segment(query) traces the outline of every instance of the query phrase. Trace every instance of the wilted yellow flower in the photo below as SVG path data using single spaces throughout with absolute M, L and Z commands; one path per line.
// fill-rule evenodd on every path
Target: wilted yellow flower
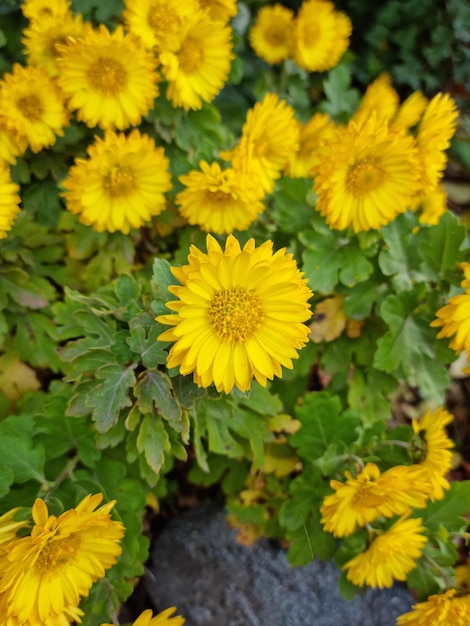
M 63 194 L 66 200 L 68 210 L 79 215 L 80 222 L 92 226 L 94 230 L 113 232 L 118 230 L 126 234 L 133 228 L 139 228 L 163 211 L 167 205 L 164 194 L 172 188 L 171 177 L 168 170 L 169 164 L 162 148 L 156 148 L 154 140 L 135 129 L 126 137 L 123 132 L 118 134 L 110 130 L 106 131 L 104 138 L 95 137 L 95 143 L 87 148 L 89 159 L 77 159 L 69 172 L 69 176 L 62 183 L 66 190 Z
M 158 340 L 175 342 L 168 355 L 168 368 L 179 366 L 181 375 L 192 374 L 197 386 L 207 387 L 214 383 L 218 391 L 228 393 L 236 386 L 241 391 L 248 391 L 253 377 L 263 386 L 275 376 L 282 377 L 282 367 L 292 368 L 292 360 L 298 357 L 297 351 L 307 343 L 308 327 L 303 324 L 311 316 L 308 301 L 312 294 L 293 257 L 282 249 L 273 254 L 273 243 L 269 240 L 256 249 L 254 239 L 250 239 L 242 249 L 234 236 L 228 235 L 224 251 L 212 236 L 207 235 L 207 254 L 192 245 L 188 259 L 189 264 L 171 271 L 182 286 L 170 286 L 169 291 L 179 299 L 166 304 L 175 314 L 158 316 L 157 322 L 173 326 L 159 336 Z
M 152 54 L 141 47 L 138 38 L 131 34 L 124 34 L 123 28 L 119 25 L 111 34 L 102 23 L 97 31 L 90 26 L 85 26 L 83 38 L 75 40 L 68 40 L 67 45 L 56 45 L 60 55 L 56 62 L 60 71 L 59 81 L 69 100 L 70 109 L 77 109 L 77 118 L 91 127 L 98 126 L 104 129 L 112 128 L 123 129 L 140 124 L 142 118 L 153 105 L 154 98 L 158 95 L 156 65 L 157 61 Z
M 346 577 L 354 584 L 361 587 L 366 585 L 379 588 L 392 587 L 394 580 L 405 581 L 408 573 L 415 568 L 417 560 L 421 557 L 423 548 L 428 539 L 422 534 L 424 530 L 421 518 L 409 519 L 405 517 L 398 520 L 386 531 L 372 539 L 372 542 L 366 550 L 356 556 L 345 564 L 342 569 L 347 570 Z
M 176 607 L 171 607 L 156 615 L 154 617 L 152 611 L 148 609 L 142 612 L 136 620 L 132 624 L 132 626 L 183 626 L 185 621 L 184 617 L 172 615 L 177 611 Z M 111 624 L 103 624 L 100 626 L 114 626 Z
M 192 16 L 185 19 L 178 33 L 178 38 L 176 42 L 170 41 L 160 53 L 160 60 L 163 73 L 168 82 L 166 95 L 175 107 L 182 107 L 186 110 L 193 109 L 200 109 L 204 102 L 211 102 L 222 88 L 228 76 L 233 56 L 230 27 L 224 25 L 220 22 L 211 20 L 207 12 L 199 11 Z
M 323 72 L 336 66 L 344 52 L 348 49 L 352 27 L 351 22 L 345 13 L 335 11 L 334 3 L 325 0 L 306 0 L 302 4 L 295 20 L 294 45 L 294 58 L 299 66 L 309 71 Z
M 264 209 L 264 205 L 262 201 L 263 193 L 257 181 L 248 175 L 229 168 L 222 170 L 216 162 L 209 165 L 206 161 L 200 161 L 200 171 L 192 170 L 188 175 L 180 176 L 179 180 L 187 187 L 177 195 L 176 200 L 181 214 L 191 225 L 198 225 L 205 231 L 220 234 L 229 234 L 236 230 L 246 230 L 250 225 Z
M 438 224 L 441 217 L 447 210 L 447 195 L 443 186 L 438 183 L 436 187 L 424 197 L 421 202 L 421 210 L 419 216 L 419 222 L 422 224 L 434 225 Z
M 333 138 L 320 146 L 318 162 L 313 169 L 315 179 L 314 188 L 318 198 L 316 208 L 325 218 L 331 228 L 340 229 L 352 227 L 355 232 L 377 229 L 389 223 L 400 213 L 408 209 L 419 186 L 419 172 L 417 156 L 412 137 L 401 133 L 389 131 L 388 122 L 373 114 L 350 122 L 347 127 L 336 130 Z
M 57 135 L 63 136 L 63 129 L 68 123 L 68 114 L 65 106 L 63 93 L 45 69 L 37 67 L 24 67 L 16 63 L 12 67 L 12 73 L 5 73 L 0 84 L 0 114 L 19 143 L 26 137 L 30 148 L 34 153 L 54 144 Z
M 318 162 L 318 149 L 322 142 L 326 142 L 334 135 L 335 125 L 326 113 L 316 112 L 306 124 L 299 124 L 300 133 L 299 136 L 299 147 L 298 152 L 290 154 L 285 169 L 286 175 L 295 178 L 312 176 L 312 169 Z
M 324 300 L 316 305 L 313 314 L 313 320 L 310 325 L 310 333 L 309 337 L 314 343 L 327 342 L 332 341 L 341 335 L 346 326 L 347 319 L 344 310 L 344 296 L 340 295 L 335 295 Z
M 0 162 L 0 239 L 5 238 L 12 227 L 17 215 L 20 210 L 19 206 L 20 198 L 18 194 L 19 190 L 19 186 L 11 181 L 10 169 L 4 164 Z
M 21 4 L 21 9 L 25 17 L 32 21 L 36 21 L 38 22 L 44 19 L 53 18 L 60 21 L 66 14 L 70 12 L 71 4 L 69 0 L 24 0 Z
M 461 595 L 454 589 L 449 589 L 443 593 L 430 596 L 426 601 L 415 604 L 412 611 L 402 615 L 397 620 L 397 626 L 464 626 L 470 623 L 470 595 Z
M 237 4 L 236 0 L 197 0 L 199 7 L 204 10 L 208 10 L 210 16 L 212 20 L 226 23 L 237 14 Z
M 5 546 L 5 551 L 0 557 L 2 576 L 0 583 L 0 593 L 5 604 L 6 617 L 16 619 L 21 623 L 29 621 L 33 624 L 42 624 L 58 618 L 70 607 L 77 607 L 82 596 L 87 596 L 94 582 L 105 575 L 105 570 L 113 565 L 121 551 L 119 543 L 124 533 L 122 523 L 111 520 L 110 514 L 114 501 L 97 508 L 104 496 L 97 494 L 87 496 L 73 509 L 66 511 L 59 516 L 49 515 L 47 504 L 38 498 L 32 507 L 33 527 L 30 535 L 12 540 Z
M 333 480 L 329 483 L 336 492 L 325 497 L 320 510 L 322 517 L 321 522 L 326 530 L 338 537 L 350 535 L 358 528 L 381 517 L 388 518 L 410 512 L 411 508 L 422 508 L 425 504 L 427 497 L 421 486 L 420 480 L 405 466 L 396 466 L 381 474 L 375 463 L 367 463 L 363 470 L 354 478 L 349 471 L 344 473 L 347 479 L 345 483 Z
M 249 40 L 252 48 L 258 56 L 270 64 L 277 64 L 291 57 L 293 50 L 294 18 L 293 12 L 289 9 L 280 4 L 262 7 L 257 14 L 255 23 L 249 33 Z
M 448 304 L 438 310 L 436 314 L 437 319 L 432 322 L 429 326 L 436 327 L 442 327 L 436 338 L 449 337 L 454 336 L 448 345 L 458 353 L 466 351 L 468 358 L 470 354 L 470 264 L 466 263 L 462 264 L 465 274 L 465 278 L 461 285 L 466 289 L 464 293 L 451 297 Z
M 397 111 L 399 104 L 399 98 L 398 94 L 392 86 L 391 82 L 391 78 L 389 74 L 384 72 L 368 86 L 361 103 L 355 115 L 356 117 L 360 115 L 366 117 L 374 113 L 380 118 L 391 119 Z

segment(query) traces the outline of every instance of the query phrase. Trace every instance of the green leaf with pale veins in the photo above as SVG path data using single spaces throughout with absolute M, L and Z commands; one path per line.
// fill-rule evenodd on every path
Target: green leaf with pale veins
M 0 432 L 0 457 L 3 466 L 7 467 L 13 472 L 15 482 L 20 483 L 24 483 L 30 480 L 34 480 L 40 483 L 45 482 L 44 470 L 45 460 L 45 453 L 44 448 L 40 445 L 34 445 L 29 434 L 20 432 L 16 433 L 6 432 Z
M 169 438 L 161 419 L 158 415 L 145 414 L 141 422 L 137 439 L 137 449 L 139 453 L 144 454 L 147 463 L 156 475 L 158 475 L 162 467 L 165 460 L 165 452 L 169 452 L 171 448 Z
M 150 369 L 155 368 L 165 363 L 167 354 L 164 348 L 164 343 L 157 341 L 157 337 L 161 332 L 161 328 L 155 323 L 147 332 L 142 326 L 130 323 L 130 336 L 126 341 L 132 351 L 140 355 L 141 360 L 145 367 Z
M 466 232 L 465 226 L 461 223 L 457 217 L 450 212 L 446 212 L 441 218 L 438 224 L 428 229 L 426 239 L 419 244 L 418 252 L 419 256 L 422 260 L 421 265 L 422 272 L 427 276 L 429 280 L 437 281 L 446 277 L 447 273 L 454 272 L 457 266 L 463 259 L 463 253 L 461 249 L 462 244 L 465 240 Z
M 445 491 L 444 499 L 438 501 L 429 503 L 425 509 L 417 511 L 416 516 L 421 517 L 426 527 L 431 532 L 437 532 L 440 526 L 444 526 L 449 532 L 460 532 L 466 524 L 464 517 L 470 510 L 470 481 L 452 481 L 449 491 Z
M 174 397 L 170 378 L 165 374 L 157 370 L 148 370 L 142 376 L 135 388 L 135 393 L 141 412 L 150 414 L 156 412 L 164 418 L 176 430 L 180 432 L 185 432 L 186 428 L 186 424 L 182 419 L 183 416 L 181 407 Z
M 132 368 L 123 368 L 116 365 L 111 365 L 100 368 L 96 373 L 96 378 L 104 381 L 93 386 L 92 390 L 86 396 L 85 403 L 92 411 L 92 417 L 95 422 L 98 432 L 105 432 L 115 425 L 118 419 L 121 409 L 132 406 L 132 402 L 129 396 L 129 388 L 133 386 L 136 380 L 134 372 Z

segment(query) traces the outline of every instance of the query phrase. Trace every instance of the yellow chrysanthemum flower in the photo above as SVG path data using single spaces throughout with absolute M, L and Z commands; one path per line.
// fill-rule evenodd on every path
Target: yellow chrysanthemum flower
M 83 611 L 77 607 L 70 606 L 65 608 L 63 612 L 56 616 L 48 618 L 41 622 L 39 626 L 70 626 L 70 624 L 80 624 L 84 615 Z M 38 622 L 34 618 L 24 621 L 19 619 L 18 616 L 6 614 L 8 605 L 6 604 L 3 595 L 5 594 L 0 594 L 0 626 L 38 626 Z
M 12 183 L 11 178 L 10 171 L 7 166 L 0 162 L 0 239 L 5 238 L 12 227 L 17 215 L 20 211 L 19 206 L 20 201 L 19 192 L 19 187 L 16 183 Z
M 318 149 L 322 142 L 327 142 L 334 135 L 335 125 L 327 114 L 318 112 L 305 124 L 299 124 L 300 131 L 299 138 L 299 147 L 298 152 L 289 155 L 288 161 L 285 168 L 286 175 L 293 178 L 308 177 L 312 175 L 312 169 L 318 162 Z
M 308 301 L 312 293 L 291 254 L 285 254 L 285 248 L 273 253 L 273 243 L 269 240 L 256 249 L 254 239 L 250 239 L 242 249 L 234 236 L 228 235 L 224 251 L 212 236 L 207 235 L 207 255 L 192 245 L 188 259 L 189 264 L 179 268 L 172 268 L 172 272 L 182 286 L 170 286 L 169 291 L 179 299 L 166 304 L 176 314 L 159 316 L 156 321 L 173 326 L 159 336 L 158 340 L 175 342 L 168 355 L 168 367 L 179 367 L 182 375 L 192 374 L 197 386 L 207 387 L 214 383 L 218 391 L 229 393 L 235 385 L 241 391 L 248 391 L 253 377 L 263 386 L 275 376 L 282 376 L 282 366 L 292 369 L 292 360 L 298 357 L 297 351 L 306 344 L 309 330 L 304 323 L 311 316 Z
M 166 93 L 167 98 L 177 107 L 196 110 L 202 107 L 203 102 L 211 102 L 222 88 L 229 74 L 232 57 L 231 28 L 210 19 L 207 11 L 199 11 L 184 21 L 178 33 L 178 39 L 176 43 L 170 41 L 160 54 L 160 60 L 162 67 L 162 71 L 169 84 Z
M 294 109 L 283 100 L 279 100 L 278 96 L 272 93 L 268 93 L 261 102 L 256 103 L 253 108 L 248 111 L 246 121 L 242 130 L 242 136 L 238 144 L 232 151 L 221 153 L 222 158 L 231 161 L 234 169 L 250 175 L 259 182 L 266 193 L 272 192 L 276 180 L 281 176 L 281 172 L 291 154 L 298 151 L 299 143 L 299 126 L 294 117 Z
M 396 113 L 399 106 L 399 98 L 398 94 L 392 86 L 391 82 L 391 78 L 389 74 L 384 72 L 368 86 L 360 105 L 354 117 L 361 116 L 367 117 L 374 113 L 380 118 L 391 119 Z
M 336 492 L 325 497 L 320 510 L 322 517 L 321 521 L 325 529 L 338 537 L 350 535 L 358 528 L 381 517 L 389 518 L 407 513 L 413 508 L 422 508 L 425 504 L 427 497 L 421 486 L 419 479 L 410 472 L 407 466 L 396 466 L 381 474 L 378 467 L 372 463 L 368 463 L 357 477 L 353 477 L 350 472 L 344 472 L 347 479 L 345 483 L 333 480 L 329 484 Z
M 443 186 L 439 184 L 421 200 L 421 210 L 419 216 L 419 222 L 422 224 L 434 225 L 438 224 L 441 217 L 447 210 L 447 194 Z
M 120 231 L 127 235 L 132 228 L 139 228 L 164 210 L 166 201 L 164 194 L 172 188 L 171 177 L 168 171 L 169 163 L 162 148 L 156 148 L 154 140 L 135 129 L 128 136 L 108 130 L 103 139 L 96 137 L 94 144 L 88 147 L 88 159 L 76 159 L 75 165 L 71 167 L 68 178 L 63 181 L 63 185 L 67 191 L 63 193 L 69 211 L 80 215 L 79 220 L 99 232 L 106 231 L 111 232 Z
M 394 129 L 403 129 L 407 130 L 416 125 L 420 120 L 428 103 L 427 98 L 419 91 L 414 92 L 401 104 L 391 122 L 391 127 Z
M 334 137 L 320 146 L 318 163 L 314 168 L 315 183 L 314 188 L 318 198 L 316 208 L 325 218 L 331 228 L 340 229 L 352 227 L 355 232 L 377 229 L 393 220 L 398 214 L 408 209 L 419 186 L 419 168 L 413 138 L 404 134 L 390 131 L 387 122 L 373 114 L 367 118 L 362 117 L 349 123 L 347 127 L 336 130 Z
M 458 111 L 454 101 L 448 94 L 438 93 L 428 104 L 419 125 L 416 140 L 422 171 L 421 175 L 422 181 L 420 189 L 422 196 L 433 191 L 443 174 L 447 161 L 447 157 L 445 152 L 450 145 L 450 141 L 456 130 Z
M 4 161 L 11 164 L 15 164 L 17 156 L 22 156 L 28 147 L 28 140 L 26 136 L 17 134 L 9 127 L 8 120 L 0 115 L 0 160 Z
M 105 575 L 105 570 L 112 566 L 121 552 L 120 541 L 124 533 L 122 523 L 111 520 L 110 513 L 114 505 L 114 501 L 97 508 L 103 498 L 102 494 L 86 496 L 75 508 L 64 512 L 59 516 L 49 515 L 46 503 L 38 498 L 32 507 L 33 527 L 30 536 L 18 538 L 9 542 L 0 558 L 1 572 L 0 591 L 6 604 L 6 616 L 17 620 L 21 623 L 29 621 L 35 624 L 43 624 L 49 619 L 58 619 L 70 607 L 77 607 L 81 597 L 87 596 L 94 582 Z
M 124 34 L 123 28 L 119 25 L 111 34 L 102 23 L 97 31 L 86 24 L 82 39 L 68 40 L 67 45 L 56 45 L 60 55 L 56 61 L 60 72 L 59 82 L 69 99 L 69 108 L 77 110 L 77 118 L 91 127 L 99 126 L 104 129 L 112 128 L 123 129 L 140 124 L 142 118 L 153 105 L 153 101 L 158 94 L 158 76 L 155 70 L 157 61 L 151 53 L 140 46 L 139 39 L 131 34 Z
M 46 18 L 54 18 L 58 20 L 62 19 L 70 11 L 71 5 L 70 0 L 24 0 L 21 4 L 21 9 L 25 17 L 30 20 L 39 22 Z
M 132 626 L 183 626 L 185 619 L 180 616 L 172 615 L 177 611 L 176 607 L 171 607 L 155 616 L 153 616 L 152 610 L 144 610 L 132 624 Z M 100 626 L 114 626 L 111 624 L 103 624 Z
M 16 538 L 16 534 L 19 529 L 28 526 L 28 520 L 17 521 L 14 519 L 16 514 L 21 510 L 21 507 L 15 507 L 6 513 L 0 516 L 0 552 L 3 552 L 5 548 L 5 544 L 9 543 L 12 539 Z
M 237 0 L 196 0 L 200 9 L 207 10 L 212 20 L 226 23 L 237 14 Z
M 258 56 L 270 64 L 277 64 L 291 57 L 293 52 L 294 18 L 293 12 L 280 4 L 262 7 L 258 12 L 255 23 L 249 33 L 249 37 L 250 45 Z
M 415 604 L 412 611 L 398 617 L 396 622 L 397 626 L 463 626 L 470 623 L 470 595 L 459 595 L 455 589 L 450 589 L 441 594 L 431 595 L 426 601 Z
M 346 577 L 354 584 L 361 587 L 366 585 L 379 588 L 392 587 L 394 580 L 405 581 L 408 573 L 415 568 L 417 560 L 421 557 L 423 548 L 428 539 L 421 533 L 425 531 L 420 518 L 408 519 L 406 517 L 398 520 L 386 531 L 372 539 L 372 542 L 366 550 L 356 556 L 345 564 L 342 569 L 347 570 Z
M 0 115 L 6 122 L 8 127 L 20 143 L 26 137 L 30 148 L 34 153 L 54 144 L 57 135 L 63 136 L 63 129 L 68 123 L 68 115 L 64 102 L 64 95 L 45 69 L 37 67 L 23 67 L 15 62 L 11 73 L 4 74 L 3 79 L 0 83 Z
M 66 44 L 68 37 L 79 38 L 83 33 L 83 20 L 81 15 L 74 16 L 70 13 L 66 13 L 59 21 L 56 17 L 43 18 L 41 21 L 34 22 L 28 27 L 23 30 L 23 36 L 22 40 L 25 50 L 25 54 L 29 64 L 46 68 L 52 77 L 58 75 L 58 69 L 56 65 L 56 60 L 59 55 L 57 48 L 57 44 Z
M 197 0 L 125 0 L 125 8 L 123 16 L 129 31 L 139 37 L 144 47 L 150 49 L 177 45 L 179 32 L 185 19 L 195 14 L 199 7 Z
M 336 11 L 333 3 L 326 0 L 308 0 L 303 2 L 295 20 L 294 45 L 294 58 L 299 66 L 309 71 L 323 72 L 332 68 L 337 64 L 349 45 L 349 40 L 352 30 L 352 25 L 346 14 Z
M 446 426 L 453 420 L 453 416 L 442 407 L 433 412 L 429 410 L 418 419 L 412 419 L 412 429 L 418 439 L 414 441 L 416 452 L 419 457 L 419 463 L 410 467 L 419 470 L 423 470 L 423 482 L 429 486 L 424 488 L 428 491 L 430 499 L 434 501 L 444 498 L 444 489 L 449 489 L 450 485 L 445 477 L 451 468 L 452 456 L 450 450 L 455 446 L 447 435 Z
M 205 231 L 220 234 L 229 234 L 236 230 L 246 230 L 250 225 L 264 209 L 264 205 L 261 201 L 263 193 L 259 184 L 247 175 L 229 168 L 222 170 L 216 162 L 209 164 L 202 160 L 199 165 L 201 171 L 193 170 L 188 175 L 180 176 L 179 180 L 187 187 L 176 196 L 176 203 L 182 216 L 192 225 L 198 225 Z
M 431 327 L 442 327 L 436 338 L 450 337 L 454 336 L 448 345 L 458 354 L 466 350 L 467 358 L 470 354 L 470 264 L 466 263 L 461 265 L 465 274 L 465 278 L 461 285 L 466 289 L 464 293 L 451 297 L 447 305 L 438 310 L 436 314 L 437 319 L 430 324 Z

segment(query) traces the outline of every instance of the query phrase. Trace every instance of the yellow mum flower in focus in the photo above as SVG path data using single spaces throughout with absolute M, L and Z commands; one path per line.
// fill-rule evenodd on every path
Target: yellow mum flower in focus
M 11 177 L 9 168 L 1 162 L 0 165 L 0 239 L 5 238 L 12 227 L 17 215 L 20 210 L 19 205 L 20 201 L 19 192 L 19 186 L 15 183 L 11 183 Z
M 16 534 L 19 529 L 28 526 L 28 520 L 15 521 L 14 517 L 21 509 L 21 507 L 15 507 L 6 513 L 0 516 L 0 554 L 5 549 L 5 545 L 13 539 L 16 538 Z
M 256 249 L 254 239 L 250 239 L 242 249 L 234 236 L 228 235 L 224 251 L 212 236 L 207 235 L 207 254 L 192 246 L 188 258 L 189 264 L 171 271 L 182 286 L 170 286 L 169 291 L 179 299 L 166 304 L 176 314 L 159 316 L 156 321 L 173 326 L 157 338 L 162 341 L 175 342 L 168 353 L 168 368 L 179 366 L 181 375 L 193 374 L 194 381 L 200 387 L 207 387 L 214 383 L 218 391 L 228 393 L 236 386 L 242 392 L 248 390 L 253 376 L 263 386 L 275 376 L 282 377 L 282 367 L 292 368 L 292 359 L 298 358 L 297 352 L 306 344 L 309 330 L 305 323 L 311 316 L 308 301 L 312 293 L 291 254 L 286 254 L 285 248 L 273 253 L 273 244 L 269 240 Z
M 114 564 L 121 551 L 119 543 L 124 533 L 122 523 L 111 520 L 110 513 L 114 505 L 114 501 L 97 508 L 103 497 L 101 493 L 87 496 L 73 509 L 68 510 L 57 517 L 48 513 L 48 507 L 43 500 L 37 498 L 32 508 L 33 526 L 30 536 L 15 539 L 7 545 L 0 564 L 2 573 L 0 591 L 6 603 L 7 616 L 22 623 L 28 621 L 38 624 L 59 618 L 70 607 L 77 607 L 82 596 L 87 596 L 94 582 L 105 575 L 105 571 Z
M 239 142 L 232 151 L 221 153 L 222 158 L 231 161 L 234 169 L 250 175 L 259 182 L 266 193 L 271 193 L 274 187 L 275 180 L 279 178 L 291 154 L 298 151 L 299 143 L 299 125 L 294 116 L 294 109 L 284 101 L 279 99 L 276 94 L 268 93 L 261 102 L 257 102 L 247 113 L 246 121 L 242 129 L 242 136 Z
M 74 16 L 69 12 L 60 17 L 60 21 L 55 17 L 49 17 L 33 23 L 28 27 L 23 30 L 23 35 L 22 42 L 25 49 L 25 55 L 29 64 L 46 68 L 51 76 L 56 76 L 59 72 L 56 64 L 56 60 L 59 55 L 57 48 L 57 44 L 66 44 L 68 37 L 79 38 L 83 33 L 83 20 L 81 15 Z
M 195 14 L 198 9 L 198 0 L 125 0 L 125 9 L 123 13 L 123 17 L 129 31 L 139 37 L 144 47 L 148 49 L 159 48 L 163 45 L 167 47 L 178 42 L 178 35 L 185 19 Z
M 446 338 L 454 336 L 448 345 L 457 353 L 466 351 L 468 359 L 470 352 L 470 264 L 464 263 L 461 267 L 464 269 L 465 277 L 461 284 L 465 289 L 464 293 L 451 297 L 448 304 L 438 310 L 436 314 L 437 319 L 430 324 L 431 327 L 442 327 L 436 338 Z
M 196 110 L 201 108 L 204 102 L 211 102 L 221 90 L 228 76 L 233 56 L 230 28 L 210 19 L 208 13 L 204 11 L 199 11 L 185 20 L 178 34 L 178 39 L 176 43 L 169 41 L 161 51 L 160 58 L 163 73 L 168 82 L 166 96 L 174 106 Z
M 21 9 L 24 16 L 29 20 L 38 22 L 45 18 L 53 18 L 59 20 L 63 18 L 66 14 L 70 12 L 71 4 L 69 0 L 24 0 L 21 4 Z
M 237 14 L 237 4 L 236 0 L 197 0 L 199 7 L 204 10 L 208 10 L 210 16 L 212 20 L 226 23 Z
M 63 136 L 63 129 L 68 123 L 69 116 L 64 103 L 64 95 L 45 69 L 37 67 L 23 67 L 15 62 L 11 73 L 4 74 L 3 79 L 0 83 L 0 114 L 6 122 L 8 127 L 20 143 L 25 136 L 31 149 L 35 153 L 54 144 L 57 135 Z
M 355 233 L 379 228 L 389 223 L 399 214 L 408 209 L 419 186 L 419 171 L 417 157 L 413 138 L 402 133 L 389 131 L 387 121 L 373 114 L 367 118 L 363 116 L 357 120 L 352 120 L 347 127 L 336 130 L 334 137 L 319 148 L 319 160 L 313 171 L 315 178 L 314 188 L 318 198 L 316 208 L 325 218 L 331 228 L 342 230 L 351 226 Z
M 255 23 L 249 33 L 249 40 L 251 46 L 257 55 L 271 65 L 280 63 L 285 60 L 291 57 L 293 50 L 294 18 L 293 12 L 280 4 L 262 7 L 257 14 Z
M 261 187 L 249 176 L 229 168 L 222 170 L 217 163 L 209 164 L 202 160 L 199 165 L 201 171 L 194 170 L 178 179 L 187 187 L 177 195 L 176 200 L 181 214 L 191 225 L 199 225 L 203 230 L 219 234 L 229 234 L 236 230 L 246 230 L 250 225 L 264 209 L 264 205 L 261 201 L 263 194 Z
M 166 202 L 164 194 L 172 188 L 171 177 L 168 171 L 169 163 L 162 148 L 156 148 L 154 140 L 135 129 L 126 137 L 123 133 L 117 134 L 109 129 L 102 140 L 97 136 L 94 144 L 87 148 L 89 159 L 77 159 L 62 184 L 67 191 L 62 194 L 66 200 L 68 210 L 79 215 L 80 222 L 91 226 L 98 232 L 109 232 L 120 231 L 127 235 L 132 228 L 139 228 L 164 210 Z
M 397 111 L 399 106 L 399 98 L 398 94 L 392 86 L 391 82 L 391 78 L 389 74 L 384 72 L 370 84 L 367 88 L 363 98 L 357 111 L 355 117 L 362 115 L 366 117 L 374 113 L 380 118 L 384 118 L 389 119 L 393 117 Z
M 449 589 L 443 593 L 430 596 L 426 601 L 415 604 L 412 611 L 406 613 L 398 617 L 396 622 L 397 626 L 463 626 L 470 623 L 470 595 L 459 595 L 455 589 Z
M 132 626 L 183 626 L 185 621 L 184 617 L 172 615 L 177 610 L 176 607 L 171 607 L 155 616 L 150 609 L 143 611 L 139 616 L 132 624 Z M 114 626 L 111 624 L 103 624 L 100 626 Z
M 112 128 L 123 129 L 140 124 L 142 118 L 153 105 L 153 101 L 158 94 L 156 66 L 156 60 L 151 53 L 141 47 L 138 38 L 131 34 L 125 34 L 121 26 L 117 27 L 112 34 L 102 23 L 97 31 L 86 24 L 82 39 L 68 40 L 67 45 L 56 45 L 60 55 L 56 61 L 60 72 L 59 82 L 69 99 L 69 108 L 77 110 L 77 118 L 91 127 L 99 126 L 104 129 Z
M 349 535 L 357 529 L 381 517 L 391 518 L 395 515 L 401 515 L 409 512 L 411 508 L 422 508 L 425 504 L 427 497 L 422 488 L 419 478 L 409 471 L 408 466 L 396 466 L 382 473 L 374 463 L 368 463 L 356 478 L 349 472 L 344 472 L 347 479 L 345 483 L 333 480 L 329 484 L 336 492 L 325 497 L 320 510 L 322 517 L 321 522 L 326 530 L 333 533 L 337 538 Z
M 285 175 L 295 178 L 312 176 L 312 169 L 318 162 L 318 149 L 321 144 L 328 141 L 334 135 L 335 125 L 326 113 L 316 112 L 306 124 L 299 124 L 299 147 L 298 152 L 289 155 L 288 161 L 285 167 Z
M 303 2 L 295 20 L 294 43 L 295 41 L 294 58 L 298 65 L 308 71 L 324 72 L 336 66 L 349 45 L 349 40 L 352 30 L 352 25 L 346 14 L 336 11 L 333 3 L 326 0 L 308 0 Z
M 342 569 L 347 570 L 346 577 L 354 584 L 361 587 L 366 585 L 379 588 L 392 587 L 394 580 L 405 581 L 408 573 L 415 568 L 417 560 L 421 557 L 423 548 L 428 539 L 422 534 L 424 530 L 421 518 L 413 519 L 401 518 L 386 531 L 372 539 L 372 542 L 366 550 L 356 556 L 345 564 Z
M 419 462 L 411 467 L 417 470 L 423 470 L 422 475 L 424 485 L 429 484 L 427 491 L 431 500 L 441 500 L 444 496 L 444 489 L 449 489 L 450 485 L 445 477 L 451 468 L 452 456 L 450 450 L 455 446 L 447 435 L 445 427 L 453 420 L 453 416 L 444 409 L 440 408 L 433 412 L 429 410 L 418 419 L 412 419 L 412 425 L 413 431 L 417 438 L 414 443 L 417 453 L 420 457 Z

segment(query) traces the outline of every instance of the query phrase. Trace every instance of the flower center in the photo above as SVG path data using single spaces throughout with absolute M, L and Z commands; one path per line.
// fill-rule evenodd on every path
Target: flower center
M 265 138 L 260 138 L 255 144 L 254 152 L 257 157 L 260 158 L 264 157 L 268 157 L 269 152 L 270 150 L 270 146 L 269 141 Z
M 34 122 L 40 119 L 44 109 L 40 100 L 36 95 L 29 95 L 18 99 L 17 104 L 18 108 L 25 117 Z
M 203 57 L 203 50 L 201 42 L 199 40 L 192 37 L 187 37 L 179 53 L 179 63 L 180 67 L 184 73 L 189 74 L 195 73 L 200 67 Z
M 384 497 L 374 491 L 374 482 L 367 482 L 360 487 L 358 491 L 354 494 L 353 501 L 356 506 L 361 507 L 375 507 L 383 503 Z
M 346 188 L 355 196 L 362 196 L 378 187 L 384 179 L 384 171 L 377 159 L 373 158 L 366 158 L 355 163 L 349 167 L 346 176 Z
M 208 314 L 209 319 L 219 339 L 236 344 L 246 343 L 260 326 L 264 318 L 263 306 L 260 299 L 253 289 L 249 290 L 239 286 L 229 289 L 216 292 L 209 305 Z
M 78 534 L 73 534 L 66 537 L 56 538 L 49 541 L 40 552 L 35 562 L 34 567 L 36 574 L 41 577 L 56 576 L 61 572 L 59 571 L 77 559 L 81 543 L 81 540 Z
M 274 47 L 279 47 L 285 45 L 287 38 L 287 34 L 285 29 L 278 26 L 279 25 L 272 24 L 266 29 L 265 34 L 265 38 L 268 43 Z
M 174 31 L 179 25 L 180 22 L 177 13 L 173 10 L 157 4 L 152 6 L 147 16 L 147 22 L 151 29 L 159 35 Z
M 222 204 L 226 204 L 231 197 L 230 195 L 220 190 L 215 190 L 217 191 L 209 191 L 209 198 L 211 203 L 222 205 Z
M 90 83 L 93 88 L 105 95 L 120 93 L 127 82 L 127 72 L 121 63 L 111 58 L 101 57 L 90 65 L 87 74 Z
M 318 23 L 314 22 L 309 22 L 304 26 L 303 31 L 303 36 L 304 42 L 308 45 L 315 44 L 319 40 L 320 36 L 320 27 Z
M 109 195 L 113 197 L 120 197 L 129 195 L 130 192 L 135 189 L 135 177 L 132 168 L 115 166 L 107 174 L 104 178 L 104 186 Z

